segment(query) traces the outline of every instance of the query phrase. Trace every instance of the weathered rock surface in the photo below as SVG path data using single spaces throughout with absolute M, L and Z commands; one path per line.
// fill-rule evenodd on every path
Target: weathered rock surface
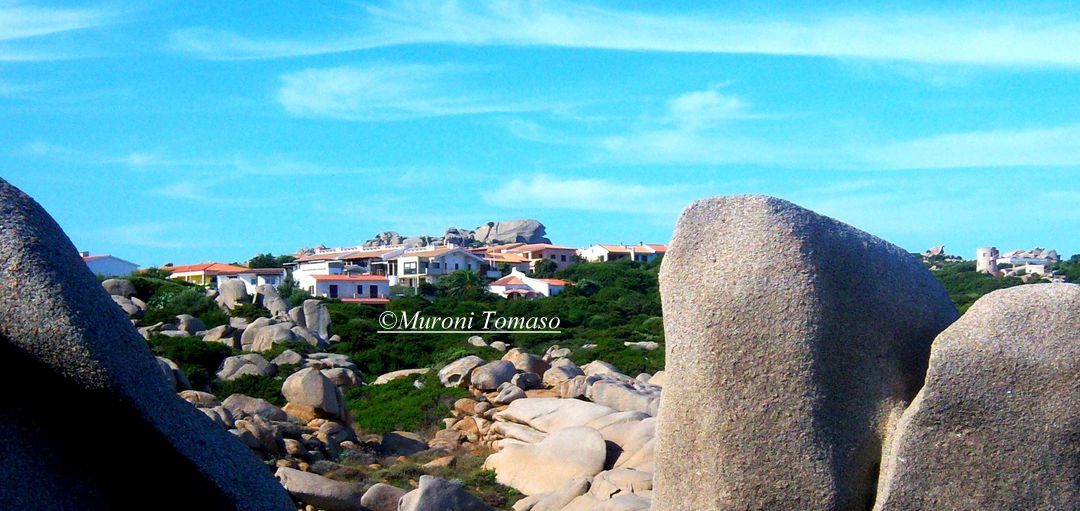
M 302 305 L 303 309 L 304 326 L 308 329 L 317 334 L 321 339 L 325 339 L 329 336 L 328 329 L 331 322 L 329 313 L 325 305 L 319 300 L 314 299 L 304 300 Z
M 103 281 L 102 285 L 108 294 L 114 296 L 121 296 L 129 299 L 136 294 L 136 289 L 133 283 L 126 279 L 121 279 L 111 278 Z
M 286 413 L 282 409 L 263 399 L 250 397 L 242 394 L 232 394 L 223 401 L 222 406 L 229 410 L 232 415 L 239 418 L 244 417 L 259 416 L 269 420 L 280 421 L 284 421 L 288 418 Z
M 0 394 L 0 459 L 11 461 L 0 465 L 0 509 L 72 509 L 89 510 L 145 507 L 147 494 L 168 496 L 170 506 L 189 509 L 295 510 L 284 491 L 255 456 L 222 429 L 210 426 L 204 415 L 170 390 L 144 340 L 83 263 L 70 239 L 37 203 L 0 178 L 0 311 L 0 355 L 6 363 L 21 370 L 0 372 L 0 385 L 21 390 Z M 133 470 L 129 457 L 101 455 L 100 444 L 83 439 L 113 437 L 117 423 L 123 425 L 124 442 L 139 448 L 138 470 Z M 81 420 L 77 439 L 71 436 L 71 417 L 106 417 L 110 420 Z M 38 376 L 34 385 L 25 385 L 26 370 Z M 62 396 L 64 406 L 55 406 Z
M 226 358 L 222 363 L 222 367 L 217 373 L 217 377 L 223 380 L 230 381 L 245 375 L 264 376 L 269 376 L 275 373 L 275 368 L 265 358 L 258 354 L 252 353 L 240 355 Z
M 439 370 L 438 376 L 443 385 L 447 387 L 468 387 L 472 373 L 476 368 L 485 364 L 484 359 L 475 355 L 469 355 L 448 364 Z
M 270 350 L 275 344 L 291 342 L 298 339 L 287 323 L 279 323 L 260 327 L 256 332 L 250 350 L 256 352 L 264 352 Z
M 282 386 L 282 393 L 288 402 L 284 410 L 288 413 L 306 421 L 316 418 L 325 418 L 345 420 L 349 417 L 342 392 L 332 381 L 327 378 L 316 368 L 305 368 L 294 373 L 285 380 Z
M 256 287 L 256 301 L 269 310 L 273 317 L 277 318 L 279 317 L 283 318 L 287 316 L 289 308 L 289 304 L 285 300 L 281 298 L 274 286 L 267 284 L 263 284 Z
M 500 360 L 488 363 L 474 369 L 471 376 L 471 384 L 478 389 L 485 391 L 489 391 L 497 389 L 502 383 L 509 382 L 515 373 L 515 367 L 510 361 Z
M 207 330 L 206 326 L 200 319 L 188 314 L 181 314 L 176 317 L 177 323 L 176 321 L 177 330 L 185 332 L 190 336 L 194 336 L 198 332 Z
M 317 474 L 302 471 L 286 467 L 280 467 L 275 474 L 283 486 L 289 493 L 302 502 L 327 511 L 365 511 L 361 501 L 364 492 L 361 486 L 356 484 L 336 481 Z
M 939 335 L 933 345 L 925 385 L 901 419 L 891 453 L 884 460 L 877 508 L 882 511 L 936 509 L 1080 509 L 1080 318 L 1080 284 L 1034 284 L 995 291 L 979 299 L 958 321 Z
M 956 311 L 943 288 L 918 260 L 900 248 L 841 223 L 779 199 L 757 196 L 715 198 L 696 202 L 683 213 L 661 268 L 660 281 L 666 331 L 666 370 L 674 384 L 665 387 L 659 418 L 655 509 L 788 509 L 821 510 L 862 509 L 873 499 L 882 449 L 902 412 L 923 383 L 931 340 L 955 319 Z
M 577 478 L 593 476 L 603 470 L 606 453 L 606 447 L 603 437 L 595 429 L 584 427 L 571 427 L 554 432 L 536 445 L 508 444 L 499 452 L 488 457 L 483 466 L 496 472 L 498 482 L 516 489 L 527 495 L 556 491 L 567 481 Z
M 495 511 L 491 507 L 469 493 L 459 484 L 429 475 L 422 475 L 419 480 L 418 488 L 409 492 L 400 498 L 398 511 Z
M 218 295 L 216 300 L 220 306 L 232 310 L 237 304 L 244 303 L 250 303 L 250 298 L 247 292 L 246 285 L 240 279 L 228 279 L 218 285 Z
M 529 353 L 519 348 L 515 348 L 508 351 L 501 359 L 502 360 L 511 362 L 517 370 L 523 373 L 534 373 L 540 375 L 544 374 L 550 367 L 549 363 L 545 361 L 540 357 Z
M 383 483 L 376 483 L 364 493 L 360 501 L 361 505 L 371 511 L 397 511 L 400 499 L 407 493 L 405 490 Z
M 380 375 L 372 384 L 379 385 L 384 384 L 399 378 L 407 377 L 417 375 L 422 375 L 427 373 L 431 370 L 428 368 L 418 368 L 414 369 L 405 369 L 394 371 Z

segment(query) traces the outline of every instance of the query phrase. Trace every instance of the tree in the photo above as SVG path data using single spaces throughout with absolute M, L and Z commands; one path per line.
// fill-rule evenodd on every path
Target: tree
M 486 280 L 476 272 L 468 270 L 459 270 L 450 273 L 439 279 L 436 285 L 441 296 L 463 299 L 480 297 L 488 293 Z
M 537 262 L 533 268 L 531 276 L 537 278 L 553 278 L 558 268 L 557 262 L 548 259 L 544 259 Z
M 275 256 L 271 253 L 260 253 L 250 259 L 247 263 L 247 267 L 252 268 L 277 268 L 284 267 L 285 264 L 293 262 L 296 258 L 290 255 L 285 255 Z

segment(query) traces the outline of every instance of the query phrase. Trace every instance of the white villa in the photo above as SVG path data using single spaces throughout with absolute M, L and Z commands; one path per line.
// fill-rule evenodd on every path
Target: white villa
M 80 254 L 84 262 L 93 274 L 109 277 L 125 276 L 130 274 L 138 269 L 138 265 L 129 261 L 124 260 L 108 254 L 100 255 L 92 255 L 88 252 L 81 252 Z
M 316 277 L 343 275 L 363 275 L 368 274 L 386 276 L 392 271 L 389 258 L 404 252 L 407 247 L 403 246 L 370 248 L 354 247 L 317 249 L 314 254 L 302 256 L 286 266 L 292 267 L 292 277 L 299 287 L 315 295 L 316 285 Z
M 566 286 L 566 282 L 558 279 L 543 279 L 530 277 L 515 268 L 511 272 L 511 273 L 491 283 L 488 288 L 490 292 L 509 299 L 516 298 L 531 298 L 553 296 L 562 292 Z
M 312 288 L 306 288 L 313 296 L 339 299 L 344 302 L 374 304 L 384 304 L 389 302 L 390 297 L 389 278 L 383 275 L 359 274 L 337 274 L 333 275 L 317 275 L 309 277 L 314 283 Z
M 602 262 L 626 259 L 642 262 L 649 262 L 666 252 L 668 246 L 660 244 L 648 244 L 640 243 L 636 245 L 619 245 L 601 244 L 593 245 L 580 251 L 580 256 L 588 262 Z
M 399 254 L 388 258 L 388 278 L 391 286 L 402 286 L 417 287 L 422 283 L 435 283 L 442 276 L 458 270 L 470 270 L 479 272 L 487 269 L 484 258 L 452 244 L 422 247 L 405 250 Z
M 236 279 L 244 282 L 248 294 L 254 294 L 258 286 L 266 284 L 274 286 L 280 285 L 284 280 L 286 273 L 285 268 L 252 268 L 224 263 L 208 262 L 199 264 L 175 266 L 166 266 L 162 268 L 171 272 L 168 278 L 216 288 L 225 280 Z

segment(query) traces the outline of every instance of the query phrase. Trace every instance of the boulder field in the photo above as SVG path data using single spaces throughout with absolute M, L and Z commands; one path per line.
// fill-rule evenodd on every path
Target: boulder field
M 461 345 L 496 348 L 497 361 L 469 355 L 439 367 L 403 369 L 375 377 L 373 385 L 410 377 L 419 388 L 433 370 L 442 386 L 466 389 L 439 430 L 365 435 L 354 428 L 343 394 L 365 380 L 349 357 L 322 350 L 336 341 L 325 305 L 314 299 L 292 308 L 268 285 L 249 297 L 244 286 L 228 282 L 210 295 L 226 310 L 243 303 L 262 303 L 274 316 L 209 328 L 191 315 L 152 325 L 140 324 L 147 307 L 123 278 L 96 282 L 63 232 L 37 203 L 0 178 L 0 355 L 18 371 L 0 371 L 0 380 L 13 390 L 0 398 L 0 495 L 2 509 L 107 509 L 147 507 L 146 494 L 166 497 L 168 507 L 198 509 L 410 511 L 494 509 L 449 476 L 418 475 L 401 486 L 359 484 L 338 471 L 417 459 L 424 469 L 447 469 L 461 452 L 480 453 L 496 480 L 525 496 L 513 504 L 514 511 L 775 510 L 1080 509 L 1080 285 L 1030 284 L 986 294 L 960 319 L 944 290 L 918 260 L 890 243 L 780 199 L 760 196 L 721 197 L 693 203 L 682 215 L 659 273 L 666 341 L 625 343 L 626 350 L 666 349 L 666 370 L 631 377 L 601 359 L 577 366 L 570 348 L 551 346 L 540 355 L 473 336 Z M 226 383 L 246 375 L 280 376 L 284 407 L 238 393 L 223 400 L 194 388 L 175 362 L 152 355 L 143 339 L 155 334 L 201 338 L 247 352 L 225 359 L 215 374 Z M 125 445 L 135 446 L 136 459 L 104 454 L 95 439 L 114 437 L 116 424 L 124 424 Z M 275 343 L 306 341 L 315 353 L 282 352 L 268 360 Z M 71 416 L 108 418 L 80 421 L 78 438 L 69 434 Z M 27 371 L 39 377 L 26 386 Z

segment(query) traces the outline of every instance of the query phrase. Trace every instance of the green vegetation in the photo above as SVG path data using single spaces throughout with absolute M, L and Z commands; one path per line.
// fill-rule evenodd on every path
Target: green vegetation
M 170 337 L 158 334 L 153 336 L 147 341 L 154 355 L 168 358 L 178 365 L 188 378 L 193 388 L 200 389 L 205 388 L 210 382 L 224 359 L 235 354 L 231 348 L 221 343 L 205 342 L 199 337 Z
M 279 373 L 273 376 L 244 375 L 230 381 L 214 380 L 211 386 L 212 393 L 222 401 L 236 392 L 251 397 L 263 399 L 279 407 L 284 406 L 286 402 L 281 393 L 281 389 L 285 378 L 296 369 L 291 366 L 279 367 Z
M 554 276 L 558 269 L 558 264 L 554 261 L 547 258 L 536 263 L 531 274 L 532 277 L 539 278 L 550 278 Z
M 282 268 L 285 264 L 290 263 L 296 260 L 295 256 L 287 255 L 274 256 L 272 253 L 266 253 L 264 254 L 258 254 L 250 259 L 246 265 L 249 268 Z
M 1051 269 L 1065 277 L 1066 282 L 1073 283 L 1080 283 L 1080 254 L 1076 254 L 1067 260 L 1056 264 L 1051 267 Z
M 346 394 L 347 403 L 354 417 L 357 427 L 368 433 L 384 433 L 396 430 L 418 431 L 428 429 L 436 429 L 441 420 L 449 415 L 450 408 L 455 400 L 470 395 L 463 389 L 442 387 L 434 370 L 425 375 L 400 378 L 381 385 L 369 385 L 349 390 Z M 412 383 L 417 380 L 422 381 L 424 385 L 419 389 Z
M 973 260 L 945 264 L 933 273 L 940 281 L 961 314 L 965 312 L 978 298 L 992 291 L 1024 284 L 1024 280 L 1018 277 L 994 277 L 988 274 L 975 271 L 976 264 Z
M 219 307 L 215 301 L 206 295 L 206 291 L 202 288 L 197 286 L 186 286 L 175 288 L 170 286 L 158 288 L 147 302 L 147 310 L 143 317 L 143 323 L 152 324 L 159 322 L 174 322 L 177 315 L 182 314 L 189 314 L 198 318 L 209 328 L 228 323 L 229 316 Z

